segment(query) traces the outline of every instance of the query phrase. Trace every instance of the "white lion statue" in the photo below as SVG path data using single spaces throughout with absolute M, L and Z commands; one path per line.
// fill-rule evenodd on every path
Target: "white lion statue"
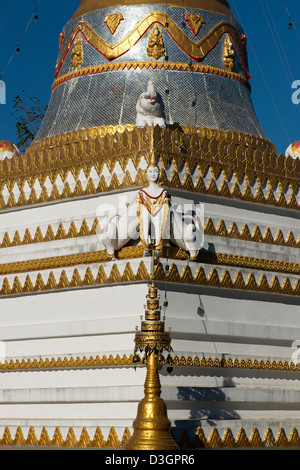
M 154 88 L 153 82 L 149 80 L 148 84 L 148 88 L 147 92 L 141 94 L 137 103 L 136 108 L 136 125 L 138 128 L 142 128 L 146 126 L 154 126 L 158 125 L 162 128 L 165 128 L 166 126 L 165 118 L 163 116 L 162 104 L 158 100 L 158 96 Z

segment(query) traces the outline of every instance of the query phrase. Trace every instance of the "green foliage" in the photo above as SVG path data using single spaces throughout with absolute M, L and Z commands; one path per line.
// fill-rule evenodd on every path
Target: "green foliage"
M 24 99 L 17 95 L 14 100 L 14 112 L 17 116 L 16 130 L 17 132 L 17 145 L 20 151 L 24 152 L 27 146 L 29 146 L 33 140 L 40 126 L 45 114 L 47 107 L 41 105 L 38 98 L 31 98 L 27 96 Z

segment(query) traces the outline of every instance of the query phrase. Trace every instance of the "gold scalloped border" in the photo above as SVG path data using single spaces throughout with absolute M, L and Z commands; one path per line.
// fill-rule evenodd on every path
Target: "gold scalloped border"
M 86 264 L 108 262 L 109 258 L 106 250 L 100 251 L 90 252 L 29 260 L 3 264 L 0 264 L 0 275 L 4 275 L 34 271 L 67 267 Z M 224 253 L 206 252 L 200 252 L 198 256 L 197 261 L 202 263 L 239 268 L 251 269 L 295 275 L 300 275 L 300 264 L 296 263 L 237 255 Z M 120 260 L 124 260 L 143 257 L 143 247 L 139 245 L 135 246 L 125 247 L 120 251 L 118 256 Z M 162 256 L 166 257 L 171 260 L 174 259 L 179 259 L 188 260 L 188 254 L 183 250 L 173 247 L 167 250 L 165 246 L 161 251 Z M 171 265 L 172 270 L 175 263 Z
M 0 371 L 25 370 L 62 369 L 90 368 L 113 367 L 135 367 L 138 365 L 133 362 L 133 353 L 129 357 L 125 354 L 121 357 L 120 355 L 112 356 L 114 355 L 100 357 L 99 355 L 95 356 L 72 357 L 44 358 L 6 360 L 0 364 Z M 278 360 L 241 358 L 242 359 L 228 357 L 220 359 L 216 357 L 212 359 L 210 356 L 204 357 L 192 356 L 173 355 L 172 359 L 173 361 L 172 365 L 176 367 L 211 368 L 240 369 L 263 370 L 286 371 L 300 371 L 300 364 L 296 364 L 292 362 Z M 164 361 L 162 365 L 168 365 Z
M 109 126 L 102 128 L 92 128 L 60 135 L 32 144 L 28 149 L 25 156 L 15 157 L 0 162 L 0 209 L 6 209 L 43 203 L 131 188 L 136 188 L 145 185 L 145 172 L 139 168 L 142 157 L 149 163 L 154 153 L 162 168 L 161 185 L 195 193 L 224 197 L 297 210 L 300 206 L 297 200 L 300 181 L 300 159 L 285 158 L 281 155 L 277 156 L 273 145 L 269 142 L 244 134 L 193 127 L 162 129 L 157 127 L 138 129 L 134 126 Z M 114 170 L 117 162 L 125 174 L 121 183 Z M 126 169 L 130 160 L 137 173 L 134 180 Z M 108 184 L 102 172 L 105 164 L 112 176 Z M 86 186 L 82 185 L 78 175 L 83 171 L 86 176 Z M 96 184 L 90 175 L 91 169 L 97 173 L 99 180 Z M 180 180 L 178 173 L 185 166 L 185 179 Z M 76 185 L 71 189 L 68 180 L 71 174 Z M 58 178 L 64 185 L 60 191 L 56 183 Z M 41 193 L 37 196 L 35 184 L 40 185 Z M 8 191 L 8 200 L 3 199 L 2 191 Z M 47 177 L 51 182 L 51 190 L 46 188 Z M 173 164 L 172 174 L 167 175 L 167 169 Z M 15 188 L 20 193 L 16 201 L 14 194 Z M 199 175 L 196 179 L 192 176 L 196 171 Z M 253 191 L 254 182 L 258 187 Z M 222 185 L 218 180 L 222 175 Z
M 199 265 L 197 272 L 193 275 L 190 266 L 186 265 L 180 273 L 175 263 L 171 263 L 166 273 L 161 263 L 156 266 L 154 274 L 155 280 L 196 286 L 196 285 L 223 288 L 300 296 L 300 278 L 292 280 L 287 276 L 280 282 L 278 276 L 272 273 L 272 279 L 268 280 L 266 274 L 259 275 L 258 281 L 253 271 L 247 274 L 244 271 L 247 266 L 247 260 L 240 259 L 240 269 L 232 278 L 228 269 L 224 268 L 221 276 L 215 267 L 210 268 L 209 274 L 205 274 L 204 265 Z M 129 261 L 127 262 L 122 275 L 119 270 L 117 263 L 113 263 L 108 276 L 102 264 L 97 269 L 97 275 L 94 276 L 90 266 L 85 266 L 85 273 L 81 275 L 76 267 L 68 277 L 65 270 L 55 274 L 52 270 L 46 276 L 48 280 L 44 280 L 40 271 L 33 283 L 29 273 L 22 284 L 17 274 L 10 282 L 5 276 L 0 287 L 0 296 L 4 296 L 75 288 L 145 281 L 150 280 L 150 275 L 142 259 L 135 275 Z M 100 253 L 95 252 L 77 255 L 70 255 L 42 260 L 33 260 L 20 265 L 16 263 L 12 263 L 11 269 L 23 269 L 25 273 L 29 270 L 46 269 L 62 267 L 66 262 L 77 264 L 81 261 L 84 267 L 86 263 L 84 256 L 97 257 Z M 226 257 L 229 256 L 230 264 L 234 264 L 238 260 L 232 259 L 231 255 L 220 255 L 219 262 L 222 263 L 226 262 Z M 263 268 L 263 261 L 259 260 L 259 268 Z M 295 270 L 299 269 L 299 264 L 295 264 Z M 8 269 L 2 264 L 2 271 Z M 218 259 L 214 258 L 214 262 Z M 273 261 L 269 263 L 277 263 Z
M 147 70 L 152 69 L 190 72 L 212 74 L 235 80 L 241 82 L 250 89 L 250 85 L 247 79 L 242 75 L 230 71 L 207 65 L 171 62 L 152 62 L 116 62 L 108 64 L 103 64 L 82 68 L 59 77 L 52 85 L 51 92 L 52 92 L 59 86 L 75 78 L 99 74 L 116 71 L 131 70 L 140 70 L 145 69 Z
M 203 429 L 200 427 L 191 435 L 186 428 L 182 428 L 180 436 L 176 439 L 173 430 L 171 431 L 180 448 L 185 449 L 218 448 L 268 448 L 272 447 L 283 448 L 293 448 L 300 447 L 300 438 L 297 430 L 294 426 L 290 431 L 289 438 L 283 427 L 278 428 L 277 436 L 275 437 L 270 427 L 267 427 L 262 438 L 257 428 L 255 426 L 248 436 L 244 428 L 241 426 L 234 438 L 234 434 L 228 426 L 221 437 L 217 427 L 213 427 L 207 438 Z M 10 446 L 19 447 L 23 446 L 65 448 L 101 448 L 122 449 L 132 434 L 127 426 L 124 430 L 123 435 L 120 439 L 114 427 L 111 427 L 106 440 L 100 427 L 96 428 L 94 436 L 91 438 L 86 428 L 82 428 L 80 435 L 76 436 L 73 426 L 69 428 L 65 439 L 59 426 L 56 427 L 52 438 L 50 438 L 47 428 L 43 427 L 39 438 L 38 439 L 34 426 L 29 427 L 26 439 L 22 427 L 18 426 L 13 438 L 9 426 L 6 426 L 0 441 L 0 446 Z
M 228 229 L 225 222 L 222 218 L 216 225 L 209 216 L 205 221 L 204 232 L 205 235 L 216 236 L 246 241 L 287 247 L 300 248 L 300 231 L 297 238 L 296 233 L 290 230 L 284 238 L 283 231 L 279 228 L 277 229 L 274 237 L 271 230 L 268 226 L 262 230 L 257 224 L 251 232 L 247 223 L 239 230 L 236 222 L 232 220 Z M 83 237 L 96 235 L 99 221 L 96 216 L 90 225 L 90 227 L 86 219 L 83 219 L 78 229 L 74 220 L 72 221 L 67 230 L 62 221 L 55 230 L 50 223 L 44 231 L 44 236 L 40 226 L 34 228 L 26 228 L 22 237 L 20 235 L 19 230 L 16 230 L 13 235 L 9 235 L 9 233 L 5 232 L 0 243 L 0 248 L 6 248 L 25 245 Z
M 284 236 L 282 230 L 278 228 L 274 237 L 269 227 L 265 228 L 263 232 L 257 224 L 251 232 L 247 223 L 245 223 L 239 231 L 236 221 L 232 221 L 228 229 L 223 219 L 220 219 L 216 227 L 211 218 L 207 218 L 204 229 L 204 235 L 217 236 L 247 241 L 259 243 L 291 247 L 300 248 L 300 232 L 297 240 L 295 235 L 291 229 L 285 237 Z

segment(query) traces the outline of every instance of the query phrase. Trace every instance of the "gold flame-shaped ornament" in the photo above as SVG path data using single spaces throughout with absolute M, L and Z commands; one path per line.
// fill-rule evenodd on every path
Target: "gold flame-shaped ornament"
M 104 21 L 109 29 L 112 35 L 114 35 L 118 28 L 118 27 L 120 24 L 124 19 L 123 15 L 120 13 L 113 13 L 115 14 L 111 14 L 107 15 Z
M 188 13 L 186 16 L 185 21 L 187 22 L 191 29 L 195 37 L 196 36 L 197 36 L 202 26 L 205 22 L 203 16 L 199 14 L 192 13 Z

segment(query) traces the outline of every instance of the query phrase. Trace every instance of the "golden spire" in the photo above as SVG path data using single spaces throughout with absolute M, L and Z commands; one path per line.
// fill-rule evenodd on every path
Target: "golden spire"
M 177 450 L 178 446 L 171 435 L 171 423 L 168 418 L 166 405 L 161 396 L 161 387 L 158 369 L 158 363 L 164 360 L 163 351 L 172 351 L 170 332 L 165 332 L 165 322 L 161 320 L 161 309 L 159 303 L 159 298 L 154 282 L 154 255 L 155 251 L 152 246 L 152 282 L 148 285 L 147 306 L 145 306 L 145 319 L 141 323 L 141 330 L 136 332 L 135 339 L 135 347 L 134 362 L 140 361 L 137 351 L 144 352 L 147 365 L 147 373 L 144 388 L 145 395 L 138 406 L 137 416 L 133 424 L 134 431 L 133 435 L 125 445 L 125 450 Z

